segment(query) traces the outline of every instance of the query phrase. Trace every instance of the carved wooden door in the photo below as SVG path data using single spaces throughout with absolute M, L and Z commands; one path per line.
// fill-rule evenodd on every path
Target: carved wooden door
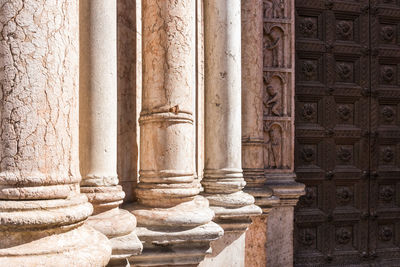
M 372 263 L 388 267 L 390 260 L 400 259 L 400 73 L 400 0 L 394 0 L 296 0 L 296 130 L 295 163 L 298 182 L 306 183 L 306 195 L 301 198 L 295 210 L 295 232 L 294 241 L 296 266 L 333 266 L 353 264 L 370 266 Z

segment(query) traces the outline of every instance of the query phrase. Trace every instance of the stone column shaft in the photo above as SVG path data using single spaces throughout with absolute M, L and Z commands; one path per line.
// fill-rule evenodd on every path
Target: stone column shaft
M 111 250 L 109 242 L 105 236 L 83 224 L 93 210 L 86 197 L 79 192 L 80 179 L 78 149 L 78 57 L 78 1 L 73 0 L 49 1 L 26 0 L 3 2 L 0 8 L 1 19 L 0 50 L 1 73 L 0 78 L 1 133 L 0 138 L 1 151 L 0 178 L 0 266 L 50 266 L 56 263 L 61 266 L 103 266 L 109 261 Z
M 82 168 L 83 179 L 81 183 L 81 192 L 85 193 L 94 207 L 94 215 L 88 219 L 87 224 L 106 235 L 111 240 L 113 251 L 110 264 L 119 264 L 131 256 L 139 254 L 143 248 L 135 233 L 136 221 L 135 217 L 129 212 L 118 208 L 125 195 L 118 183 L 117 168 L 117 43 L 116 37 L 117 9 L 116 0 L 81 0 L 81 32 L 85 35 L 81 37 L 81 61 L 87 62 L 81 66 L 82 94 L 81 116 L 82 120 L 81 135 L 82 139 L 81 156 L 83 155 Z
M 249 222 L 249 216 L 260 214 L 261 210 L 254 204 L 254 197 L 241 191 L 245 185 L 242 169 L 241 144 L 241 14 L 240 0 L 205 0 L 204 4 L 205 30 L 205 164 L 204 177 L 202 181 L 205 196 L 209 199 L 211 206 L 216 214 L 215 221 L 222 225 L 225 230 L 245 230 Z
M 143 77 L 142 108 L 140 116 L 140 180 L 136 193 L 139 203 L 131 208 L 138 220 L 138 236 L 144 243 L 143 254 L 131 260 L 138 266 L 197 264 L 203 259 L 211 241 L 222 235 L 223 231 L 220 227 L 211 221 L 214 215 L 206 199 L 198 195 L 201 186 L 194 180 L 195 168 L 195 148 L 195 132 L 193 115 L 194 109 L 195 74 L 195 0 L 165 1 L 144 0 L 142 3 Z

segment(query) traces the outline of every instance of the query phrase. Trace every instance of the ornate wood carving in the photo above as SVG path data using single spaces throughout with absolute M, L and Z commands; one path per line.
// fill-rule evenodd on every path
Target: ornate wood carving
M 392 0 L 328 0 L 324 1 L 296 0 L 296 137 L 295 168 L 298 181 L 306 184 L 306 195 L 301 198 L 295 210 L 295 266 L 326 266 L 371 265 L 388 266 L 400 259 L 399 231 L 400 227 L 400 206 L 399 202 L 400 180 L 400 75 L 400 2 Z

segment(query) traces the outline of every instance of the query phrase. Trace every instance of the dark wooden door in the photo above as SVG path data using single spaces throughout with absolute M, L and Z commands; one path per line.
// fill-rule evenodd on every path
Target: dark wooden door
M 400 0 L 348 0 L 344 1 L 296 0 L 296 130 L 295 161 L 298 180 L 306 185 L 306 195 L 301 198 L 295 210 L 295 230 L 294 241 L 296 266 L 330 266 L 384 264 L 390 264 L 390 260 L 400 259 L 400 38 Z

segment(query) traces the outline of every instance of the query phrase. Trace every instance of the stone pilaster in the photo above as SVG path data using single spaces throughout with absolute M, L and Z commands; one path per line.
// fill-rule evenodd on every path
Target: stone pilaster
M 205 0 L 204 5 L 205 57 L 205 162 L 204 177 L 202 181 L 204 188 L 204 193 L 216 215 L 214 221 L 221 225 L 225 231 L 245 231 L 251 222 L 250 216 L 261 214 L 261 209 L 254 204 L 254 197 L 242 191 L 246 183 L 243 178 L 241 150 L 241 111 L 241 7 L 240 0 Z
M 265 174 L 268 186 L 274 191 L 274 195 L 280 198 L 281 205 L 286 205 L 293 206 L 297 203 L 298 197 L 304 193 L 304 185 L 295 181 L 294 166 L 294 40 L 294 0 L 264 0 L 264 5 L 263 9 L 264 17 L 264 54 L 264 150 Z
M 80 107 L 81 125 L 81 172 L 83 176 L 81 183 L 81 192 L 85 193 L 94 207 L 94 213 L 86 223 L 110 238 L 113 250 L 110 265 L 126 262 L 130 256 L 139 254 L 143 248 L 135 232 L 136 218 L 129 212 L 119 208 L 126 194 L 118 184 L 117 167 L 117 45 L 116 35 L 117 9 L 116 0 L 80 0 L 81 57 L 81 68 L 80 72 L 81 86 L 81 103 Z
M 268 186 L 272 189 L 275 196 L 279 197 L 280 201 L 269 215 L 268 222 L 267 266 L 292 266 L 293 245 L 291 241 L 293 234 L 293 208 L 304 191 L 304 185 L 296 182 L 296 177 L 294 173 L 294 47 L 295 36 L 294 17 L 294 0 L 263 0 L 264 26 L 264 132 L 264 152 L 265 174 Z
M 78 149 L 78 54 L 78 1 L 72 0 L 50 1 L 16 0 L 3 1 L 0 10 L 1 17 L 0 54 L 2 71 L 0 77 L 1 88 L 0 93 L 1 116 L 0 211 L 0 266 L 51 266 L 55 264 L 62 266 L 103 266 L 109 261 L 111 252 L 110 242 L 104 235 L 83 224 L 93 211 L 92 206 L 84 195 L 80 194 L 80 179 Z
M 139 203 L 129 208 L 138 220 L 138 235 L 144 246 L 143 254 L 130 259 L 135 266 L 173 265 L 197 265 L 204 257 L 210 246 L 210 241 L 218 239 L 223 233 L 223 229 L 213 222 L 214 212 L 210 209 L 207 199 L 199 195 L 200 185 L 195 179 L 195 136 L 194 119 L 195 63 L 195 0 L 182 0 L 178 1 L 168 0 L 164 1 L 144 0 L 142 4 L 143 76 L 142 109 L 140 116 L 140 179 L 136 193 Z
M 273 196 L 273 192 L 266 184 L 266 178 L 264 174 L 264 121 L 263 117 L 264 111 L 264 96 L 263 73 L 263 4 L 262 0 L 242 0 L 242 102 L 242 156 L 243 172 L 246 183 L 245 191 L 254 196 L 256 204 L 262 208 L 264 214 L 268 214 L 273 205 L 279 202 L 279 198 Z
M 264 95 L 263 72 L 263 0 L 241 0 L 242 16 L 242 160 L 244 176 L 246 183 L 245 192 L 251 194 L 255 199 L 255 203 L 263 209 L 263 215 L 252 218 L 252 224 L 246 234 L 246 247 L 245 266 L 264 266 L 267 258 L 266 252 L 267 240 L 267 217 L 273 206 L 276 206 L 279 202 L 279 198 L 273 195 L 272 191 L 266 184 L 266 177 L 264 173 Z

